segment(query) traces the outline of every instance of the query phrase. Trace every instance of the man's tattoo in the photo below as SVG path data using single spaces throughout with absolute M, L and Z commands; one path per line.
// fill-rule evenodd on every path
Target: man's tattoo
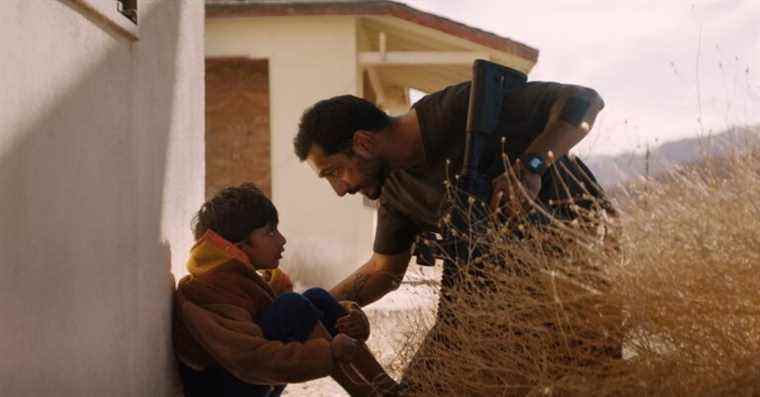
M 347 294 L 348 300 L 352 300 L 360 303 L 362 302 L 360 298 L 362 291 L 366 285 L 369 281 L 370 277 L 366 274 L 358 274 L 351 284 L 351 288 Z

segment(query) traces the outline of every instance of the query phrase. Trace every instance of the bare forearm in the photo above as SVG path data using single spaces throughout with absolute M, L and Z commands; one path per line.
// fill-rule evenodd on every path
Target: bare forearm
M 368 262 L 337 285 L 330 290 L 331 294 L 338 300 L 349 300 L 357 302 L 360 306 L 365 306 L 381 298 L 389 292 L 398 288 L 400 281 L 397 276 L 383 271 L 372 262 Z
M 597 115 L 604 105 L 603 99 L 594 91 L 589 89 L 580 89 L 568 94 L 566 97 L 554 104 L 550 118 L 545 128 L 536 138 L 526 150 L 526 153 L 545 155 L 552 151 L 555 159 L 565 155 L 578 143 L 585 137 L 592 127 Z M 578 112 L 578 109 L 571 110 L 569 115 L 565 107 L 572 96 L 585 102 L 588 106 L 579 114 L 572 114 Z M 550 163 L 553 159 L 547 159 Z
M 556 120 L 549 125 L 532 143 L 526 150 L 526 153 L 546 155 L 550 152 L 554 154 L 554 159 L 564 156 L 578 143 L 584 138 L 589 129 L 582 126 L 577 127 L 560 120 Z M 544 158 L 549 162 L 553 159 Z

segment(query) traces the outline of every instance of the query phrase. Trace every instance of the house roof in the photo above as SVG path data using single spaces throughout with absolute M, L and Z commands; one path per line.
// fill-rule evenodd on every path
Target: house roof
M 337 15 L 391 16 L 446 33 L 492 49 L 517 56 L 535 64 L 538 58 L 538 50 L 509 38 L 497 35 L 435 14 L 422 11 L 399 2 L 387 0 L 206 0 L 206 16 L 211 18 L 226 17 L 257 16 Z

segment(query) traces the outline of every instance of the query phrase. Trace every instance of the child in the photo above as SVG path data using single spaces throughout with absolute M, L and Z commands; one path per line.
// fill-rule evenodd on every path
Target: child
M 187 264 L 189 275 L 180 280 L 176 294 L 174 330 L 174 343 L 186 396 L 223 396 L 278 397 L 287 383 L 306 381 L 330 375 L 352 396 L 389 395 L 396 385 L 374 358 L 364 343 L 369 334 L 369 323 L 357 305 L 339 304 L 326 290 L 314 288 L 301 294 L 273 290 L 272 286 L 279 286 L 278 290 L 286 289 L 291 285 L 284 274 L 276 270 L 283 253 L 286 240 L 277 229 L 278 214 L 270 200 L 251 183 L 225 189 L 203 205 L 194 219 L 194 232 L 196 241 Z M 270 284 L 258 274 L 257 270 L 267 271 Z

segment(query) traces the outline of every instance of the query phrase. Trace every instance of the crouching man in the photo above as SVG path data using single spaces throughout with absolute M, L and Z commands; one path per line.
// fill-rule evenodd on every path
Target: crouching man
M 350 95 L 339 96 L 319 101 L 303 113 L 294 143 L 296 155 L 313 169 L 315 175 L 329 184 L 338 196 L 360 194 L 379 202 L 373 252 L 369 260 L 330 291 L 336 298 L 356 301 L 362 306 L 374 302 L 398 287 L 408 268 L 417 236 L 426 232 L 441 232 L 442 217 L 446 212 L 446 179 L 461 169 L 465 152 L 466 128 L 471 82 L 465 82 L 428 95 L 415 103 L 410 111 L 397 117 L 391 117 L 369 101 Z M 579 86 L 547 82 L 530 82 L 507 93 L 504 98 L 497 131 L 508 133 L 503 149 L 508 159 L 517 160 L 513 171 L 492 175 L 493 194 L 489 203 L 494 211 L 515 208 L 514 200 L 526 199 L 542 207 L 544 213 L 560 219 L 574 218 L 573 206 L 591 206 L 601 202 L 606 209 L 612 211 L 591 172 L 581 161 L 568 159 L 567 152 L 587 135 L 604 103 L 595 90 Z M 441 297 L 458 284 L 459 269 L 450 262 L 443 270 Z M 487 149 L 493 154 L 502 154 L 502 141 L 497 139 Z M 441 301 L 438 314 L 445 313 L 445 302 Z

